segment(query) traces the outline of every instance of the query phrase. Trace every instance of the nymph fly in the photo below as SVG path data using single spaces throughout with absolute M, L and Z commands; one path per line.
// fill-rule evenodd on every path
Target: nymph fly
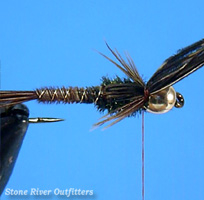
M 172 109 L 173 107 L 180 108 L 184 105 L 184 99 L 182 95 L 174 90 L 172 86 L 174 84 L 200 68 L 204 65 L 204 39 L 203 39 L 181 50 L 176 54 L 167 59 L 154 74 L 146 84 L 142 79 L 137 70 L 133 61 L 129 55 L 126 55 L 127 62 L 120 55 L 117 50 L 114 51 L 106 44 L 109 49 L 119 63 L 119 64 L 103 54 L 99 53 L 124 72 L 127 78 L 122 79 L 118 77 L 112 80 L 106 77 L 102 77 L 102 83 L 98 86 L 81 88 L 77 87 L 66 87 L 58 88 L 48 87 L 37 89 L 34 91 L 0 91 L 0 107 L 9 106 L 36 99 L 40 102 L 47 103 L 61 102 L 66 103 L 85 103 L 89 104 L 93 102 L 99 111 L 103 111 L 107 110 L 108 112 L 103 118 L 103 120 L 94 125 L 102 125 L 106 122 L 112 121 L 109 126 L 110 126 L 120 121 L 126 117 L 135 115 L 135 113 L 145 110 L 152 113 L 165 113 Z

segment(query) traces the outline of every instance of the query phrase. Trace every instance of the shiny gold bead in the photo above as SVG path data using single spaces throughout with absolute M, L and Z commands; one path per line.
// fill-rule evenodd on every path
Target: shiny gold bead
M 171 86 L 155 94 L 150 95 L 149 97 L 148 106 L 146 108 L 147 111 L 152 113 L 159 114 L 165 113 L 172 109 L 174 107 L 176 100 L 176 93 L 173 87 Z

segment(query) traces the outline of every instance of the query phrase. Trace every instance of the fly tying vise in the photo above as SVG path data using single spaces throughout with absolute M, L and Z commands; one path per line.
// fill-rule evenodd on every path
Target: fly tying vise
M 11 175 L 16 161 L 23 142 L 27 129 L 30 123 L 53 122 L 63 121 L 63 119 L 55 118 L 29 118 L 29 111 L 27 107 L 25 105 L 21 104 L 16 104 L 18 105 L 0 108 L 0 142 L 1 140 L 0 147 L 0 157 L 1 161 L 0 170 L 0 196 L 1 196 L 6 185 Z

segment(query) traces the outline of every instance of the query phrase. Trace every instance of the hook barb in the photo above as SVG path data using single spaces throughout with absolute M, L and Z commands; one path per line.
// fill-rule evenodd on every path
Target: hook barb
M 36 118 L 29 118 L 29 123 L 46 123 L 55 122 L 64 121 L 64 119 L 58 118 L 44 118 L 38 117 Z

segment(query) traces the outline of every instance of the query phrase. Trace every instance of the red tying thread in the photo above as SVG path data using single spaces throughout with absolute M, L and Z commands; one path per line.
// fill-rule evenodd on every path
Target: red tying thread
M 149 99 L 149 95 L 150 95 L 148 90 L 146 89 L 144 89 L 144 102 L 146 103 Z

